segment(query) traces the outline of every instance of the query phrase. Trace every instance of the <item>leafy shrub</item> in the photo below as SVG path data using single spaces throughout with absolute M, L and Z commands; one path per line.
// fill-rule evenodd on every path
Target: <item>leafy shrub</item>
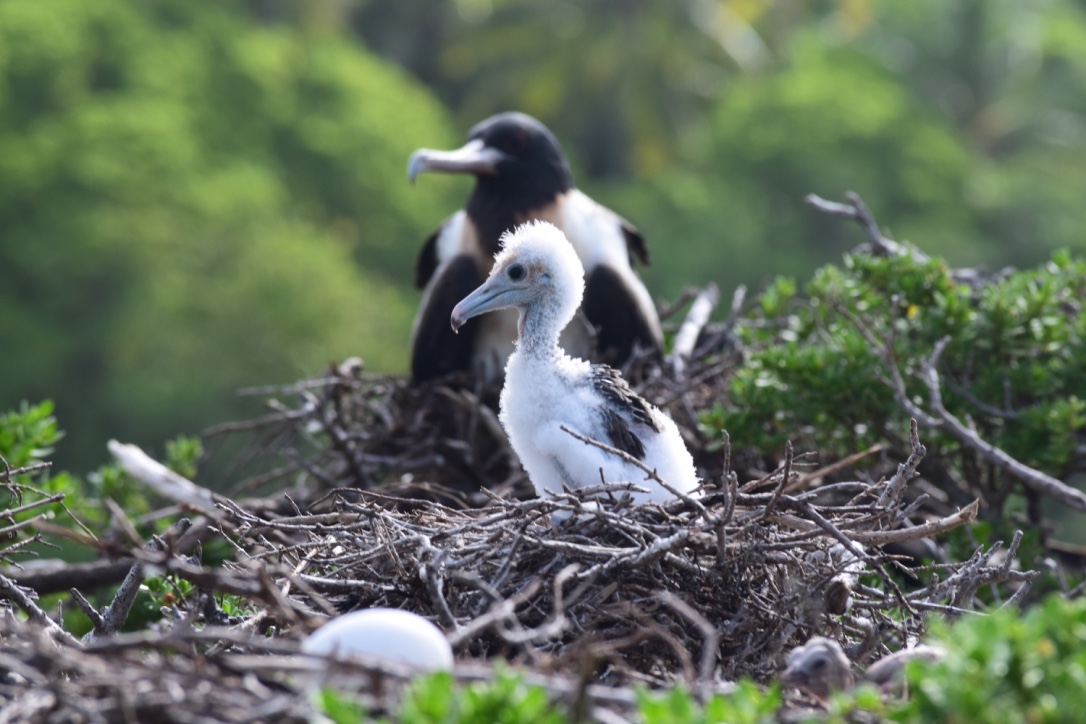
M 994 724 L 1026 721 L 1040 723 L 1076 721 L 1086 704 L 1086 600 L 1069 601 L 1056 595 L 1030 610 L 1002 609 L 987 616 L 970 616 L 951 626 L 933 621 L 932 637 L 948 651 L 944 660 L 934 665 L 911 662 L 907 670 L 910 692 L 909 700 L 893 713 L 892 720 L 907 722 L 949 721 L 974 721 Z
M 1086 430 L 1086 306 L 1086 264 L 1061 251 L 1046 265 L 971 284 L 960 281 L 942 260 L 907 256 L 877 257 L 864 254 L 848 255 L 842 267 L 824 266 L 805 287 L 807 297 L 800 297 L 793 281 L 779 278 L 760 298 L 737 332 L 750 352 L 731 380 L 729 400 L 701 416 L 708 435 L 714 438 L 726 427 L 734 443 L 765 453 L 780 450 L 789 438 L 831 460 L 888 440 L 900 456 L 908 445 L 902 438 L 909 416 L 889 385 L 893 372 L 880 348 L 887 344 L 911 402 L 930 411 L 929 391 L 919 376 L 941 339 L 950 338 L 938 364 L 943 402 L 951 414 L 972 422 L 980 436 L 1025 463 L 1061 479 L 1080 469 L 1079 447 Z M 924 432 L 928 463 L 969 477 L 991 507 L 989 516 L 997 519 L 1011 492 L 1030 496 L 997 469 L 979 466 L 972 452 L 935 427 Z
M 825 722 L 865 721 L 857 713 L 877 714 L 881 720 L 917 724 L 929 722 L 978 722 L 992 724 L 1073 722 L 1080 720 L 1086 698 L 1086 600 L 1052 596 L 1026 612 L 1007 607 L 986 615 L 972 615 L 950 624 L 934 618 L 929 638 L 945 650 L 945 657 L 937 663 L 911 661 L 905 667 L 905 696 L 887 701 L 872 698 L 874 691 L 869 685 L 834 695 Z
M 681 688 L 675 688 L 668 692 L 657 694 L 641 691 L 638 697 L 638 709 L 644 724 L 707 724 L 721 722 L 732 724 L 764 724 L 777 721 L 776 714 L 782 703 L 780 691 L 776 686 L 763 689 L 748 679 L 738 681 L 734 691 L 726 695 L 714 695 L 701 707 L 688 692 Z
M 52 401 L 47 400 L 37 404 L 22 403 L 18 409 L 0 414 L 0 455 L 7 467 L 0 469 L 4 482 L 8 482 L 8 472 L 48 462 L 58 441 L 64 436 L 57 425 Z M 11 476 L 11 483 L 26 486 L 47 496 L 62 496 L 58 502 L 50 506 L 48 514 L 51 518 L 62 504 L 68 506 L 81 520 L 89 504 L 78 479 L 68 473 L 46 469 L 37 472 Z M 0 494 L 0 510 L 21 506 L 18 495 L 5 489 Z M 14 515 L 13 521 L 24 521 L 37 516 L 44 511 L 40 508 L 33 508 Z M 58 522 L 72 524 L 70 519 L 64 516 Z

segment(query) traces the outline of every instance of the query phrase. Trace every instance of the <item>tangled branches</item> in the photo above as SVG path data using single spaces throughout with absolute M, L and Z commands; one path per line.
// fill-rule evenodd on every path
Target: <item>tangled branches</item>
M 925 610 L 960 611 L 978 607 L 977 590 L 998 584 L 1015 601 L 1035 574 L 1011 569 L 1017 538 L 1005 559 L 994 560 L 995 549 L 980 550 L 968 562 L 943 566 L 941 580 L 874 547 L 884 542 L 929 537 L 972 520 L 976 507 L 914 526 L 916 504 L 905 493 L 924 452 L 913 428 L 913 455 L 891 476 L 874 484 L 846 481 L 801 491 L 793 459 L 772 474 L 740 486 L 731 474 L 697 501 L 677 500 L 667 505 L 630 506 L 617 490 L 567 492 L 550 500 L 515 501 L 493 496 L 478 509 L 355 489 L 335 489 L 302 508 L 284 511 L 217 496 L 198 497 L 187 483 L 175 492 L 205 516 L 205 529 L 229 538 L 237 554 L 221 568 L 208 568 L 178 554 L 169 540 L 133 552 L 141 565 L 193 583 L 199 593 L 177 604 L 160 630 L 61 646 L 6 617 L 2 637 L 19 650 L 17 674 L 29 689 L 7 686 L 20 712 L 74 713 L 106 700 L 143 718 L 173 708 L 230 722 L 255 709 L 288 721 L 304 716 L 304 674 L 333 675 L 297 655 L 299 638 L 330 614 L 385 605 L 415 611 L 442 625 L 457 652 L 459 676 L 480 676 L 476 663 L 504 659 L 536 672 L 534 680 L 565 700 L 587 697 L 589 705 L 627 711 L 633 701 L 629 686 L 684 684 L 702 695 L 725 690 L 741 675 L 767 682 L 783 669 L 786 652 L 816 634 L 844 642 L 853 661 L 869 661 L 920 637 Z M 164 469 L 131 447 L 113 446 L 128 471 L 161 487 Z M 182 692 L 207 689 L 210 672 L 242 689 L 230 704 L 217 700 L 223 690 L 210 688 L 197 707 Z M 225 617 L 216 605 L 215 593 L 241 596 L 252 607 L 244 616 Z M 79 673 L 74 677 L 56 677 L 59 670 Z

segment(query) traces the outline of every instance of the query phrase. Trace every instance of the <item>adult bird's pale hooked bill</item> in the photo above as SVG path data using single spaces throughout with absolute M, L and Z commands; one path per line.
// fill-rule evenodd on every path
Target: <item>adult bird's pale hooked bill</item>
M 663 337 L 654 301 L 630 265 L 633 259 L 649 263 L 644 239 L 634 226 L 576 189 L 566 158 L 555 136 L 540 122 L 522 113 L 503 113 L 484 120 L 471 130 L 468 143 L 456 151 L 417 150 L 408 161 L 408 177 L 413 181 L 423 171 L 474 174 L 476 183 L 464 209 L 455 213 L 428 239 L 417 259 L 416 284 L 425 290 L 412 331 L 412 375 L 416 382 L 456 370 L 473 370 L 486 379 L 500 379 L 516 335 L 515 314 L 503 311 L 466 325 L 459 336 L 453 336 L 446 322 L 455 303 L 487 278 L 502 235 L 529 220 L 547 220 L 564 231 L 581 261 L 587 278 L 581 317 L 563 331 L 562 345 L 574 355 L 620 363 L 627 360 L 635 347 L 659 348 Z M 590 327 L 595 329 L 595 345 Z
M 519 335 L 514 351 L 508 360 L 500 400 L 500 420 L 538 495 L 562 492 L 564 482 L 571 488 L 597 487 L 603 479 L 608 483 L 632 483 L 649 491 L 632 493 L 635 502 L 663 502 L 675 499 L 674 494 L 647 476 L 642 469 L 605 450 L 581 442 L 563 430 L 563 426 L 583 436 L 624 451 L 658 474 L 668 485 L 683 494 L 690 494 L 699 484 L 695 466 L 674 422 L 666 414 L 636 394 L 615 369 L 568 356 L 559 344 L 559 334 L 574 317 L 585 288 L 583 269 L 574 249 L 559 229 L 546 222 L 528 222 L 502 237 L 503 246 L 486 281 L 456 305 L 450 317 L 453 330 L 461 329 L 470 318 L 499 310 L 517 310 Z

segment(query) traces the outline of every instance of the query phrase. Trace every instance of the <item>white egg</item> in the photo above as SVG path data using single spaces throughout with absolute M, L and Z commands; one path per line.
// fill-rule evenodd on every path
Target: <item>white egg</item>
M 443 632 L 428 620 L 408 611 L 388 608 L 375 608 L 349 613 L 330 621 L 308 636 L 302 644 L 302 651 L 307 654 L 341 656 L 358 655 L 376 658 L 409 666 L 424 671 L 449 670 L 453 664 L 452 649 Z

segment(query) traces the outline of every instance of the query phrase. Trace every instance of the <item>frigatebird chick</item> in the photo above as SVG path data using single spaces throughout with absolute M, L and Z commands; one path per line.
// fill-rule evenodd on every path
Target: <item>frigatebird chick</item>
M 814 636 L 807 643 L 794 649 L 789 655 L 787 666 L 781 677 L 783 685 L 801 689 L 809 693 L 821 701 L 826 701 L 831 692 L 851 688 L 854 684 L 855 678 L 851 669 L 851 664 L 840 645 L 834 640 L 819 636 Z
M 568 356 L 559 344 L 559 334 L 573 319 L 584 292 L 583 270 L 576 253 L 561 231 L 547 222 L 531 222 L 502 237 L 503 247 L 487 280 L 452 309 L 451 324 L 456 331 L 473 317 L 498 310 L 517 309 L 519 334 L 513 354 L 508 359 L 500 402 L 500 420 L 538 495 L 563 492 L 563 482 L 571 488 L 585 488 L 607 483 L 631 483 L 649 492 L 632 492 L 634 502 L 670 501 L 676 497 L 638 467 L 612 453 L 577 440 L 562 427 L 630 454 L 677 491 L 687 495 L 700 485 L 693 461 L 672 419 L 635 393 L 615 369 Z
M 566 234 L 586 271 L 586 289 L 582 306 L 583 314 L 563 331 L 562 344 L 572 355 L 619 364 L 627 360 L 636 346 L 658 350 L 663 336 L 653 300 L 631 266 L 632 259 L 649 263 L 644 239 L 633 225 L 575 188 L 567 160 L 555 136 L 540 121 L 521 113 L 502 113 L 482 121 L 471 130 L 468 143 L 457 151 L 416 150 L 407 163 L 411 182 L 423 171 L 473 174 L 477 180 L 465 208 L 451 216 L 426 242 L 418 258 L 416 284 L 425 290 L 412 331 L 412 376 L 417 382 L 457 370 L 472 370 L 487 380 L 500 379 L 516 335 L 514 313 L 505 311 L 470 323 L 455 337 L 445 323 L 455 303 L 487 278 L 503 234 L 530 220 L 549 220 Z
M 789 654 L 787 666 L 781 677 L 783 685 L 802 689 L 824 703 L 832 692 L 852 688 L 855 681 L 850 662 L 838 641 L 815 635 L 806 643 L 796 648 Z M 863 674 L 863 680 L 874 684 L 884 692 L 892 692 L 902 687 L 905 667 L 912 660 L 934 663 L 945 657 L 946 651 L 939 647 L 919 644 L 883 657 L 870 665 Z

